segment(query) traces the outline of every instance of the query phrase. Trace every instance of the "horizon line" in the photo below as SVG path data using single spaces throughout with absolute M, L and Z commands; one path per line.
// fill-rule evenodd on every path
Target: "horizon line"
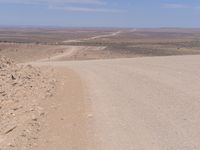
M 0 28 L 108 28 L 108 29 L 110 28 L 114 28 L 118 29 L 116 28 L 120 29 L 118 28 L 125 29 L 134 29 L 132 28 L 139 29 L 200 29 L 200 27 L 187 27 L 171 26 L 159 26 L 155 27 L 157 26 L 153 27 L 116 27 L 112 26 L 114 27 L 108 26 L 65 26 L 49 25 L 0 25 Z

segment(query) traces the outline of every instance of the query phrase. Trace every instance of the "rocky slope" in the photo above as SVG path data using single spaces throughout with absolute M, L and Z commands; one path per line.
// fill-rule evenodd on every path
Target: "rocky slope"
M 24 66 L 15 64 L 12 60 L 3 56 L 0 56 L 0 150 L 5 150 L 9 149 L 18 150 L 29 150 L 37 144 L 38 136 L 41 129 L 43 119 L 46 114 L 44 109 L 40 105 L 41 101 L 51 96 L 52 96 L 56 81 L 52 77 L 48 76 L 53 73 L 51 69 L 51 73 L 42 71 L 38 68 L 35 68 L 30 65 Z

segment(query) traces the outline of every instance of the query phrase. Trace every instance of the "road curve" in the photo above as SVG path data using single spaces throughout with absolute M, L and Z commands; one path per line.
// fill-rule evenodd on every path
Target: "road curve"
M 91 104 L 91 111 L 88 116 L 91 120 L 89 125 L 88 132 L 88 149 L 93 150 L 200 150 L 200 62 L 200 56 L 172 56 L 170 57 L 162 57 L 142 58 L 107 60 L 81 61 L 73 62 L 57 62 L 53 65 L 64 66 L 72 69 L 78 73 L 86 84 L 89 93 L 89 97 Z

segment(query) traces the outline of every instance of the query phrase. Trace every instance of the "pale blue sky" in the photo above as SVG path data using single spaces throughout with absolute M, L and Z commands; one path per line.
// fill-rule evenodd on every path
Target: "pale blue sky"
M 17 26 L 22 25 L 45 26 L 55 26 L 78 27 L 200 27 L 200 0 L 0 0 L 0 25 L 4 25 Z

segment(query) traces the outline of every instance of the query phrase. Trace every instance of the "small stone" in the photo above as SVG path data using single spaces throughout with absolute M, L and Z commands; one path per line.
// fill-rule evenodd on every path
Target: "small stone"
M 45 115 L 45 112 L 39 112 L 41 113 L 38 115 L 43 116 Z
M 88 118 L 92 118 L 94 116 L 92 114 L 88 114 L 87 116 Z
M 32 119 L 33 121 L 37 121 L 38 120 L 36 116 L 34 115 L 33 114 Z
M 30 108 L 30 111 L 34 111 L 35 109 L 34 108 Z
M 13 76 L 15 75 L 11 75 L 12 80 L 16 80 L 17 79 Z
M 6 131 L 5 130 L 4 134 L 7 134 L 13 131 L 17 126 L 15 125 L 11 125 L 13 126 L 8 127 Z
M 10 143 L 6 144 L 11 147 L 15 147 L 14 144 Z

